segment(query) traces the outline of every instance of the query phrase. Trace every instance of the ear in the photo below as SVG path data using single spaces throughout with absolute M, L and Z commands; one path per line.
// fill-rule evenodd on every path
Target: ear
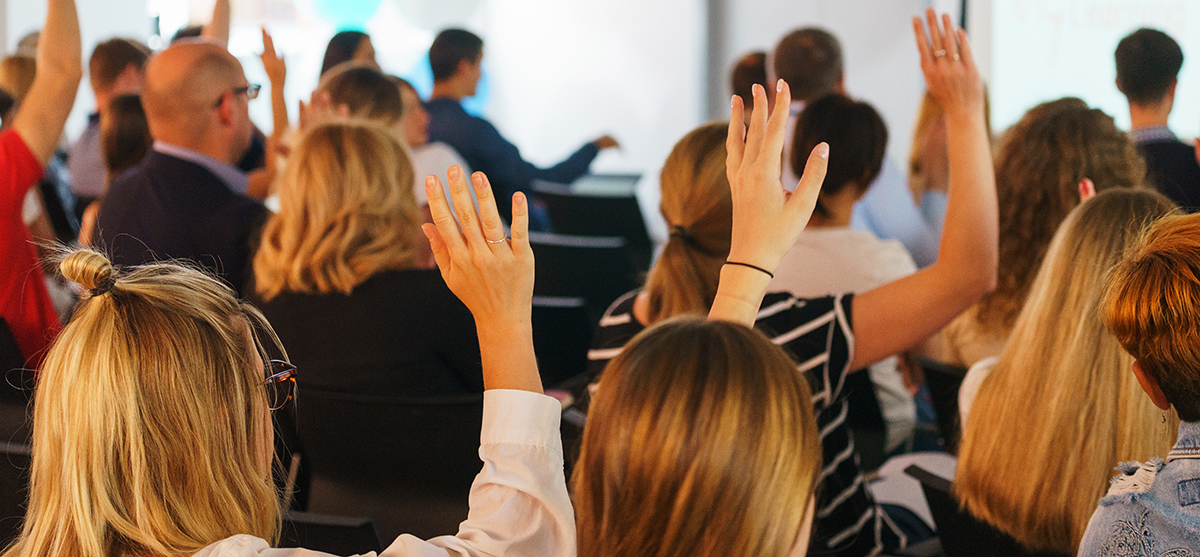
M 232 92 L 226 91 L 222 97 L 219 105 L 217 108 L 217 115 L 222 125 L 227 126 L 232 125 L 234 120 L 232 102 Z
M 1124 94 L 1123 87 L 1120 79 L 1115 77 L 1114 82 L 1118 90 L 1119 91 L 1123 94 Z
M 844 73 L 839 79 L 835 89 L 838 94 L 846 95 L 845 80 Z
M 1132 369 L 1142 388 L 1150 398 L 1154 405 L 1164 411 L 1170 409 L 1170 403 L 1155 378 L 1147 373 L 1138 361 L 1133 362 Z
M 1178 83 L 1178 79 L 1173 79 L 1167 90 L 1167 97 L 1172 99 L 1175 97 L 1176 89 Z
M 462 75 L 471 71 L 471 70 L 474 65 L 472 62 L 465 59 L 461 59 L 458 64 L 455 75 Z

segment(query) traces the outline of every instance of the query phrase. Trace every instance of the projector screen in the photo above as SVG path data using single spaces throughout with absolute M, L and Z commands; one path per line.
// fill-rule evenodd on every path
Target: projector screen
M 991 75 L 989 81 L 993 128 L 998 132 L 1015 123 L 1028 109 L 1041 102 L 1067 96 L 1075 96 L 1113 116 L 1121 129 L 1129 128 L 1128 105 L 1115 84 L 1114 50 L 1121 38 L 1140 27 L 1151 27 L 1165 32 L 1179 43 L 1185 55 L 1169 125 L 1181 139 L 1200 136 L 1200 2 L 1193 0 L 997 0 L 991 2 Z

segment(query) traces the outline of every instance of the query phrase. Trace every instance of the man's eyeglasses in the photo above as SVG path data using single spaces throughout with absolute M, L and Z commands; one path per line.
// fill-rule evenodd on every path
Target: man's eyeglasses
M 233 88 L 232 91 L 233 95 L 246 94 L 248 100 L 256 99 L 261 89 L 261 84 L 249 84 L 246 86 Z M 215 108 L 220 107 L 221 103 L 223 102 L 224 96 L 215 102 L 213 106 Z
M 296 366 L 288 362 L 280 360 L 270 360 L 266 366 L 266 378 L 262 385 L 266 386 L 268 403 L 271 410 L 277 410 L 283 407 L 288 401 L 292 399 L 295 391 L 295 384 Z

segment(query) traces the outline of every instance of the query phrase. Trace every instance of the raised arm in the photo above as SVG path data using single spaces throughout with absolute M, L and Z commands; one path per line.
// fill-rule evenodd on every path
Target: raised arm
M 451 212 L 438 179 L 432 175 L 426 178 L 426 190 L 434 223 L 422 225 L 428 238 L 438 267 L 447 285 L 463 302 L 474 316 L 479 339 L 485 389 L 511 389 L 543 393 L 534 352 L 531 326 L 534 260 L 528 234 L 528 204 L 523 193 L 513 195 L 511 240 L 506 240 L 503 225 L 497 210 L 490 183 L 481 171 L 471 177 L 479 204 L 478 215 L 460 167 L 451 166 L 447 173 L 450 191 L 457 213 L 457 222 Z
M 230 0 L 215 0 L 212 17 L 209 22 L 203 26 L 201 33 L 201 37 L 216 42 L 226 48 L 228 48 L 230 36 L 231 24 L 231 11 Z
M 995 286 L 998 261 L 998 218 L 994 171 L 984 118 L 983 88 L 965 32 L 954 27 L 949 17 L 944 15 L 940 30 L 936 14 L 931 8 L 927 13 L 929 36 L 918 17 L 913 22 L 922 67 L 928 88 L 947 116 L 950 175 L 949 199 L 938 259 L 934 264 L 917 273 L 861 294 L 854 300 L 852 317 L 856 340 L 851 369 L 858 369 L 888 356 L 908 349 L 939 330 Z
M 65 123 L 72 108 L 82 75 L 80 30 L 74 0 L 48 0 L 46 20 L 40 36 L 37 54 L 37 72 L 31 87 L 14 120 L 13 129 L 24 141 L 39 163 L 44 167 L 55 151 Z
M 273 120 L 272 134 L 267 138 L 265 166 L 250 173 L 247 195 L 259 199 L 264 199 L 269 196 L 278 170 L 277 159 L 280 153 L 284 138 L 290 125 L 284 93 L 284 88 L 286 81 L 286 64 L 283 58 L 277 54 L 271 37 L 264 27 L 262 31 L 263 52 L 260 57 L 269 82 Z
M 809 157 L 795 192 L 789 194 L 782 186 L 780 179 L 785 130 L 790 104 L 790 89 L 782 79 L 778 81 L 774 111 L 768 116 L 766 91 L 759 85 L 753 86 L 754 106 L 748 133 L 744 128 L 743 103 L 740 97 L 734 95 L 727 142 L 727 174 L 731 188 L 733 211 L 731 247 L 727 263 L 722 269 L 717 293 L 708 317 L 752 326 L 772 274 L 785 253 L 794 245 L 812 213 L 828 167 L 829 147 L 825 142 L 817 145 Z

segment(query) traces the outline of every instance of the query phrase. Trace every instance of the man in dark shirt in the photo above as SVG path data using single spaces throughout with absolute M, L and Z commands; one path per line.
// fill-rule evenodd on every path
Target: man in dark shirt
M 615 139 L 606 135 L 584 145 L 565 160 L 550 168 L 540 168 L 524 160 L 517 147 L 505 139 L 493 125 L 485 119 L 469 115 L 460 104 L 462 98 L 474 96 L 480 78 L 483 42 L 477 35 L 461 29 L 448 29 L 439 33 L 430 47 L 429 57 L 434 79 L 434 89 L 426 108 L 429 115 L 429 135 L 432 142 L 443 142 L 454 148 L 473 170 L 485 172 L 496 193 L 496 199 L 500 214 L 507 218 L 511 213 L 511 195 L 517 191 L 527 192 L 531 182 L 536 179 L 560 183 L 570 183 L 586 173 L 590 164 L 600 150 L 619 146 Z
M 246 152 L 251 142 L 252 126 L 248 113 L 248 101 L 257 95 L 257 87 L 249 84 L 237 59 L 218 43 L 194 41 L 177 43 L 150 60 L 142 98 L 155 147 L 145 160 L 113 181 L 101 207 L 93 243 L 108 251 L 116 264 L 134 265 L 164 259 L 189 259 L 212 269 L 240 291 L 248 278 L 253 236 L 269 213 L 262 204 L 244 195 L 248 184 L 246 175 L 233 166 Z
M 1148 177 L 1158 190 L 1189 212 L 1200 210 L 1200 168 L 1193 147 L 1181 142 L 1169 129 L 1167 124 L 1175 96 L 1178 73 L 1183 63 L 1183 54 L 1178 44 L 1169 36 L 1158 30 L 1142 28 L 1122 39 L 1115 50 L 1118 89 L 1126 96 L 1130 106 L 1131 124 L 1130 136 L 1137 144 L 1147 163 Z

